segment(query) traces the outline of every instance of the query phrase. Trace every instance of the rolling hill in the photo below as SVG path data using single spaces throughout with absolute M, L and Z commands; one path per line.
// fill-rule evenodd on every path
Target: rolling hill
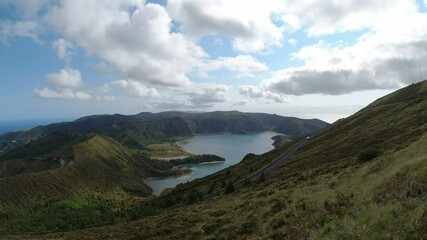
M 23 147 L 18 148 L 2 156 L 4 160 L 0 162 L 0 178 L 4 178 L 0 183 L 0 205 L 6 206 L 10 203 L 27 202 L 33 199 L 44 199 L 57 196 L 61 197 L 75 195 L 86 192 L 90 193 L 97 192 L 137 193 L 143 196 L 148 196 L 152 191 L 140 180 L 146 177 L 157 176 L 166 176 L 173 173 L 171 164 L 161 161 L 154 161 L 132 151 L 110 138 L 94 134 L 84 135 L 54 133 L 32 142 Z
M 378 100 L 351 116 L 333 124 L 326 130 L 314 138 L 281 166 L 266 175 L 264 179 L 254 182 L 247 182 L 241 187 L 224 194 L 211 194 L 223 187 L 225 182 L 232 183 L 247 176 L 272 160 L 295 143 L 290 143 L 262 155 L 248 155 L 241 163 L 209 176 L 179 186 L 174 190 L 152 200 L 132 207 L 139 214 L 136 220 L 89 229 L 45 235 L 41 238 L 84 239 L 112 238 L 121 239 L 327 239 L 425 239 L 427 235 L 427 131 L 427 81 L 411 85 Z M 149 207 L 157 210 L 148 214 L 137 210 Z

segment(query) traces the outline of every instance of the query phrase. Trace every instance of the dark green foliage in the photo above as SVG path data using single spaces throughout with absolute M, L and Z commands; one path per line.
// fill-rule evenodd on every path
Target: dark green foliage
M 249 235 L 253 233 L 253 232 L 257 230 L 258 223 L 256 218 L 254 216 L 250 216 L 246 221 L 241 224 L 239 230 L 238 228 L 238 233 L 242 235 Z
M 243 184 L 243 186 L 247 186 L 250 185 L 251 181 L 249 178 L 245 178 Z
M 204 154 L 200 155 L 196 155 L 188 157 L 181 159 L 173 159 L 168 161 L 175 165 L 195 164 L 200 163 L 217 162 L 221 162 L 225 161 L 225 159 L 221 157 L 215 155 L 209 154 Z
M 215 188 L 215 185 L 213 184 L 212 183 L 209 187 L 208 192 L 208 194 L 214 193 L 213 192 Z
M 198 202 L 203 200 L 203 193 L 197 191 L 197 190 L 194 190 L 190 191 L 187 195 L 185 204 L 190 204 Z
M 21 211 L 12 212 L 0 214 L 2 224 L 0 224 L 0 232 L 7 233 L 26 232 L 41 233 L 53 231 L 67 231 L 75 229 L 80 229 L 102 224 L 109 224 L 114 223 L 117 219 L 116 213 L 112 212 L 113 202 L 107 199 L 97 196 L 90 196 L 85 198 L 71 199 L 66 198 L 62 199 L 53 199 L 37 203 L 32 207 L 32 211 L 30 215 L 23 214 Z
M 324 207 L 326 211 L 330 214 L 334 214 L 341 215 L 352 205 L 351 201 L 352 195 L 341 192 L 337 191 L 339 192 L 336 192 L 336 196 L 335 199 L 328 201 L 327 199 L 324 203 Z
M 225 188 L 225 194 L 229 194 L 234 192 L 235 190 L 235 188 L 233 182 L 230 180 L 228 180 L 228 181 Z
M 41 155 L 58 149 L 67 146 L 76 142 L 80 141 L 83 136 L 78 134 L 68 133 L 52 133 L 52 134 L 29 143 L 23 147 L 18 148 L 14 150 L 8 152 L 0 156 L 0 160 L 16 159 L 20 159 L 29 158 Z
M 265 181 L 266 180 L 265 177 L 264 173 L 261 173 L 261 175 L 258 181 L 259 182 L 261 183 Z
M 273 229 L 278 229 L 286 224 L 286 220 L 281 216 L 278 216 L 280 217 L 273 218 L 269 224 L 269 226 Z
M 133 220 L 138 219 L 144 216 L 152 216 L 157 214 L 160 212 L 160 208 L 155 204 L 142 204 L 138 206 L 124 212 L 120 213 L 120 217 L 126 220 Z
M 368 149 L 367 149 L 358 154 L 357 158 L 358 162 L 362 163 L 367 162 L 381 155 L 382 153 L 381 151 L 375 148 L 370 148 Z
M 284 209 L 286 208 L 286 203 L 284 201 L 280 201 L 276 203 L 271 207 L 270 213 L 271 212 L 273 214 L 275 214 L 280 212 Z

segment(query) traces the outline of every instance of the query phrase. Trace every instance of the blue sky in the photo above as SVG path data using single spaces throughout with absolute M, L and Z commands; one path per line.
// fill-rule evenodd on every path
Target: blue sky
M 98 1 L 94 0 L 0 0 L 0 120 L 62 118 L 75 118 L 86 115 L 109 113 L 133 114 L 144 111 L 156 112 L 170 110 L 198 111 L 231 110 L 274 113 L 305 118 L 319 118 L 331 122 L 353 113 L 377 98 L 406 85 L 424 78 L 427 47 L 427 22 L 425 1 L 389 0 L 378 2 L 352 0 L 348 1 L 300 1 L 186 0 L 153 1 L 131 0 Z

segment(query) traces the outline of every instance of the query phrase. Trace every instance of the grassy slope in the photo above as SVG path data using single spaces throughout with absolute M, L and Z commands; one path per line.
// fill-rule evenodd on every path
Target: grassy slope
M 128 223 L 46 236 L 54 238 L 61 237 L 69 239 L 123 238 L 161 239 L 165 238 L 182 239 L 330 239 L 422 239 L 427 237 L 427 140 L 427 83 L 423 82 L 409 87 L 381 99 L 347 119 L 340 121 L 309 144 L 280 168 L 267 175 L 265 182 L 250 184 L 231 194 L 218 196 L 198 203 L 166 210 L 159 214 Z M 250 156 L 240 165 L 230 169 L 180 187 L 182 195 L 191 190 L 188 186 L 206 190 L 210 184 L 241 177 L 245 174 L 251 164 L 258 166 L 270 161 L 285 146 L 262 156 Z M 381 156 L 364 163 L 358 161 L 358 155 L 365 150 L 375 148 L 382 152 Z
M 109 190 L 117 188 L 118 191 L 128 190 L 134 192 L 139 192 L 143 195 L 148 195 L 151 191 L 140 179 L 151 176 L 165 176 L 170 174 L 171 164 L 148 159 L 121 145 L 110 138 L 97 135 L 87 135 L 74 140 L 74 144 L 69 145 L 68 137 L 64 137 L 63 145 L 52 151 L 49 149 L 27 160 L 27 150 L 37 149 L 36 145 L 22 148 L 24 159 L 0 161 L 0 169 L 1 177 L 8 177 L 0 182 L 0 205 L 6 205 L 11 202 L 25 202 L 30 198 L 45 198 L 53 196 L 77 195 L 82 192 L 95 190 Z M 59 163 L 59 159 L 69 159 L 68 163 L 62 168 Z M 44 143 L 44 138 L 38 141 Z M 48 135 L 49 143 L 52 138 Z M 58 141 L 57 136 L 52 137 Z
M 105 187 L 110 186 L 110 181 L 114 180 L 114 178 L 109 179 L 107 169 L 114 168 L 126 170 L 126 163 L 125 159 L 132 156 L 132 153 L 125 150 L 117 148 L 115 144 L 110 144 L 111 139 L 95 136 L 86 141 L 71 146 L 67 146 L 68 151 L 73 153 L 73 165 L 61 167 L 56 162 L 43 171 L 37 171 L 21 172 L 14 176 L 0 182 L 0 201 L 2 205 L 6 205 L 12 202 L 20 202 L 24 203 L 31 199 L 42 199 L 57 195 L 65 196 L 75 194 L 83 191 L 87 188 L 94 187 L 95 183 Z M 14 163 L 30 164 L 35 161 L 15 160 Z M 11 161 L 3 161 L 0 168 L 5 169 L 5 166 L 10 166 Z M 55 152 L 45 154 L 55 156 Z M 43 154 L 40 159 L 45 158 Z M 39 161 L 45 162 L 41 160 L 35 160 Z
M 51 152 L 51 148 L 29 159 L 0 161 L 0 171 L 1 177 L 8 177 L 0 180 L 0 233 L 15 232 L 43 232 L 57 230 L 68 230 L 112 221 L 116 205 L 134 196 L 147 196 L 152 193 L 150 188 L 142 182 L 143 177 L 158 176 L 164 176 L 179 173 L 171 170 L 172 164 L 148 159 L 121 145 L 110 138 L 97 135 L 87 135 L 73 140 L 73 144 L 69 145 L 69 135 L 60 140 L 57 135 L 38 140 L 43 148 L 45 142 L 54 139 L 65 144 Z M 58 159 L 68 159 L 68 163 L 61 167 Z M 32 144 L 27 150 L 36 149 L 36 144 Z M 24 151 L 22 156 L 26 156 L 28 152 Z
M 176 143 L 170 142 L 166 142 L 168 143 L 163 143 L 151 144 L 145 147 L 147 149 L 140 151 L 151 158 L 164 158 L 182 156 L 187 156 L 192 155 L 183 149 Z

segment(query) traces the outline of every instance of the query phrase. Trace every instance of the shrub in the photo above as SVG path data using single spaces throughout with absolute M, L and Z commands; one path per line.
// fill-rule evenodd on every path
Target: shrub
M 369 148 L 359 153 L 357 158 L 358 160 L 358 162 L 362 163 L 367 162 L 381 155 L 381 151 L 375 148 Z
M 265 177 L 264 173 L 261 173 L 261 175 L 259 179 L 259 181 L 260 183 L 265 181 Z
M 214 193 L 213 192 L 215 188 L 215 185 L 213 184 L 212 183 L 209 187 L 208 192 L 208 194 Z
M 280 202 L 277 202 L 271 207 L 270 212 L 273 214 L 279 213 L 281 211 L 286 208 L 286 206 L 284 202 L 282 201 L 278 201 Z
M 235 191 L 235 188 L 233 182 L 230 180 L 229 180 L 226 185 L 225 192 L 225 194 L 229 194 Z

